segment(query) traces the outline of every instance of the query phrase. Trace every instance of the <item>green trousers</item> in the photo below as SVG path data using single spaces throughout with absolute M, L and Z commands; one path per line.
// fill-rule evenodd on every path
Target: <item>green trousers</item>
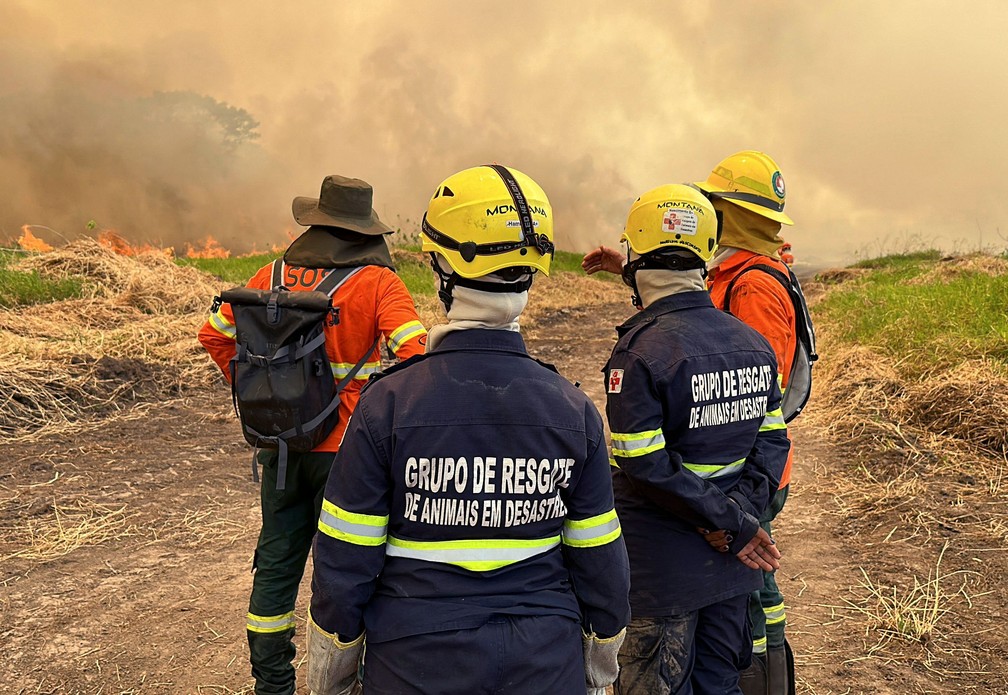
M 778 588 L 773 570 L 769 572 L 763 571 L 764 586 L 751 594 L 748 608 L 753 638 L 753 654 L 758 655 L 765 654 L 768 648 L 784 647 L 786 618 L 783 597 Z M 788 495 L 789 485 L 777 491 L 760 519 L 760 526 L 772 536 L 771 523 L 784 506 Z
M 295 629 L 294 609 L 299 587 L 318 522 L 325 486 L 334 457 L 334 453 L 288 453 L 285 490 L 276 490 L 278 454 L 274 451 L 262 450 L 257 457 L 262 466 L 261 487 L 262 525 L 253 562 L 254 577 L 247 619 L 247 634 L 256 695 L 294 695 L 296 686 L 296 676 L 292 661 L 296 652 L 293 640 Z

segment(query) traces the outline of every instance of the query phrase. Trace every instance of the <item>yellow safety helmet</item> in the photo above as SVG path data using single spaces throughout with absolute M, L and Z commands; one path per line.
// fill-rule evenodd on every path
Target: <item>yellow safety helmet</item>
M 632 205 L 621 241 L 626 241 L 634 252 L 641 255 L 668 248 L 681 248 L 692 252 L 705 263 L 713 257 L 718 242 L 718 222 L 713 206 L 703 193 L 693 186 L 686 184 L 668 184 L 653 189 L 641 195 Z
M 514 169 L 495 164 L 466 169 L 447 178 L 438 186 L 430 202 L 422 223 L 421 239 L 423 251 L 440 253 L 456 273 L 463 278 L 476 278 L 508 268 L 529 268 L 529 273 L 539 270 L 548 275 L 554 251 L 553 211 L 546 195 L 540 186 L 528 176 Z
M 775 221 L 788 225 L 794 224 L 791 218 L 783 212 L 785 203 L 786 191 L 784 180 L 777 164 L 770 156 L 762 152 L 748 150 L 733 154 L 720 162 L 713 170 L 705 182 L 696 182 L 697 186 L 714 197 L 726 200 Z

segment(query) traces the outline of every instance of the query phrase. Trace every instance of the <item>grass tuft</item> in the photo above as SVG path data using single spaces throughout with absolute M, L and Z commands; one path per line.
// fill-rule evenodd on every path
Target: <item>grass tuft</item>
M 964 597 L 967 603 L 965 570 L 942 574 L 941 564 L 948 547 L 947 543 L 940 552 L 935 566 L 926 579 L 912 576 L 912 585 L 902 588 L 895 585 L 887 585 L 874 581 L 865 569 L 861 567 L 861 578 L 858 589 L 863 595 L 859 600 L 844 599 L 851 609 L 867 618 L 867 630 L 877 632 L 878 642 L 868 651 L 874 654 L 894 640 L 899 640 L 927 645 L 937 639 L 942 632 L 937 627 L 944 617 L 951 612 L 959 596 Z M 958 578 L 962 582 L 951 592 L 946 586 L 952 578 Z

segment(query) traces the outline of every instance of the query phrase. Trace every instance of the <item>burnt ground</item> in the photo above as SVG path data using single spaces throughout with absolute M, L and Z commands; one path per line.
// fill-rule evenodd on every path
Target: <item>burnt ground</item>
M 5 658 L 2 693 L 251 693 L 244 624 L 258 520 L 257 488 L 249 473 L 250 450 L 241 439 L 224 384 L 216 390 L 176 400 L 137 405 L 104 424 L 67 434 L 4 443 L 6 463 L 0 470 L 0 651 Z M 957 532 L 955 513 L 925 533 L 909 524 L 907 511 L 933 504 L 970 510 L 961 488 L 953 496 L 896 490 L 881 503 L 851 495 L 861 470 L 885 458 L 857 457 L 800 420 L 792 429 L 797 454 L 791 497 L 775 532 L 784 557 L 778 577 L 786 599 L 799 676 L 798 692 L 811 694 L 1008 693 L 1008 631 L 1004 630 L 1008 533 L 992 524 L 987 539 Z M 612 327 L 630 313 L 628 304 L 615 301 L 588 309 L 563 309 L 541 317 L 526 334 L 532 352 L 578 382 L 600 407 L 604 404 L 600 370 L 614 342 Z M 1004 509 L 1004 492 L 991 480 L 974 481 L 978 495 Z M 903 637 L 898 627 L 930 615 L 937 621 L 916 638 Z M 297 612 L 303 621 L 309 584 L 305 578 Z M 941 487 L 941 477 L 928 474 L 921 480 Z

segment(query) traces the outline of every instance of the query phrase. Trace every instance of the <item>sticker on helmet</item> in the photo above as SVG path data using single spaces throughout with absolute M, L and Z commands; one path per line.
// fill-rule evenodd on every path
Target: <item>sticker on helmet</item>
M 698 226 L 696 213 L 691 210 L 685 209 L 675 209 L 673 210 L 666 210 L 663 216 L 662 227 L 663 232 L 680 235 L 696 235 Z
M 611 369 L 609 373 L 608 382 L 608 393 L 620 393 L 622 389 L 623 375 L 624 369 Z
M 782 174 L 777 170 L 772 176 L 772 185 L 775 193 L 779 198 L 784 199 L 786 194 L 785 183 Z

